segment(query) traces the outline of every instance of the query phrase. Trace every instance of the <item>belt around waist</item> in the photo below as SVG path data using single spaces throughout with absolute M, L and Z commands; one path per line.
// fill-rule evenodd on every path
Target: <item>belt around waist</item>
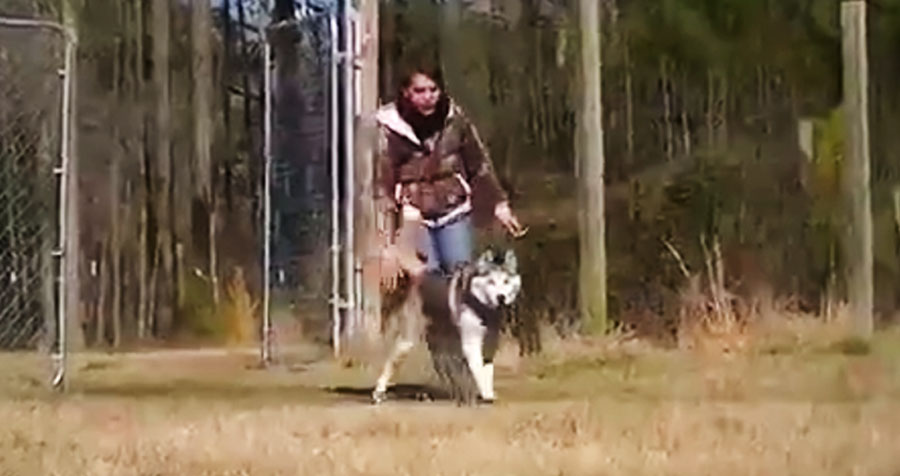
M 461 218 L 470 213 L 472 209 L 471 202 L 467 200 L 447 213 L 436 217 L 425 218 L 419 209 L 412 205 L 407 203 L 402 206 L 404 219 L 409 220 L 418 221 L 428 228 L 439 228 L 447 225 Z

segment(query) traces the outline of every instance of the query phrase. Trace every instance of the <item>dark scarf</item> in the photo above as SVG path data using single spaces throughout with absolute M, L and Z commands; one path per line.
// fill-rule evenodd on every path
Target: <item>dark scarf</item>
M 432 136 L 443 128 L 450 109 L 450 102 L 449 98 L 446 94 L 442 94 L 437 103 L 435 112 L 428 116 L 422 115 L 402 94 L 397 101 L 397 110 L 400 115 L 412 128 L 415 134 L 420 141 L 424 143 L 426 139 Z

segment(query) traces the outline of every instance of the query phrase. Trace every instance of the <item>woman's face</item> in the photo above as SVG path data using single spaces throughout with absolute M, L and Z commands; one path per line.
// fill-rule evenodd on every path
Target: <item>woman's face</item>
M 407 100 L 424 116 L 428 116 L 435 112 L 438 101 L 441 93 L 440 89 L 436 83 L 425 74 L 417 73 L 412 76 L 409 86 L 405 87 L 404 94 Z

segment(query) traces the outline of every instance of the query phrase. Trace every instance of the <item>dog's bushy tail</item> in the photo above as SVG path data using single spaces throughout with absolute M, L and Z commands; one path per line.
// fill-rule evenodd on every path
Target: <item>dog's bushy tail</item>
M 425 335 L 434 370 L 442 384 L 449 393 L 452 399 L 460 404 L 471 404 L 475 403 L 479 394 L 476 383 L 472 375 L 462 351 L 461 342 L 458 329 L 453 324 L 432 322 L 429 326 Z

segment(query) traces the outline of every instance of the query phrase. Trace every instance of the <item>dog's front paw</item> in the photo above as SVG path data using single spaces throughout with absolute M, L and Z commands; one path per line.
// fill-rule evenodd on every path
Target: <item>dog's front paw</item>
M 496 398 L 494 397 L 486 397 L 478 396 L 477 399 L 477 403 L 480 404 L 489 405 L 493 405 L 495 402 Z
M 429 392 L 425 391 L 419 391 L 415 393 L 414 397 L 416 401 L 423 402 L 429 402 L 434 400 L 432 396 Z
M 372 394 L 372 402 L 375 406 L 387 400 L 387 394 L 385 390 L 381 390 L 375 389 Z

